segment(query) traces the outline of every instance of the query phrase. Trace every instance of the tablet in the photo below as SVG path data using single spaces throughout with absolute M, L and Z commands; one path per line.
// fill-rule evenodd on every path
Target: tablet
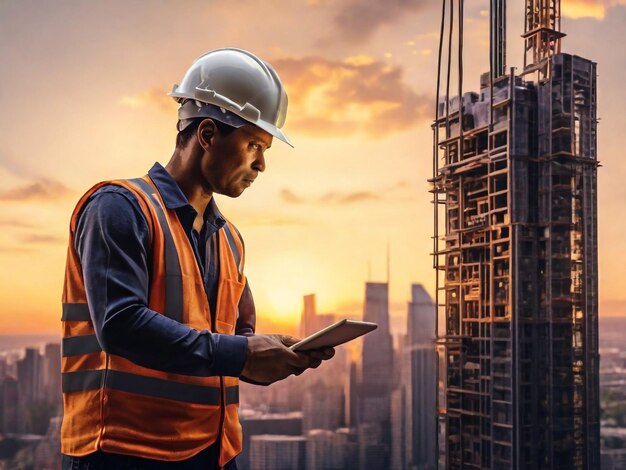
M 334 347 L 352 340 L 376 329 L 378 325 L 375 323 L 344 319 L 321 330 L 291 346 L 290 349 L 295 350 L 305 351 L 317 349 L 322 349 L 328 347 Z

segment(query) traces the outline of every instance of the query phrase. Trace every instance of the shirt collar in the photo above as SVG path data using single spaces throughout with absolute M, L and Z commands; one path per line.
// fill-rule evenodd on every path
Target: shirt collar
M 166 169 L 160 163 L 156 162 L 148 173 L 149 176 L 155 185 L 162 198 L 166 208 L 177 210 L 185 207 L 192 211 L 194 215 L 197 214 L 176 182 Z M 218 227 L 224 226 L 225 219 L 218 208 L 214 197 L 211 198 L 204 212 L 204 221 L 210 223 Z

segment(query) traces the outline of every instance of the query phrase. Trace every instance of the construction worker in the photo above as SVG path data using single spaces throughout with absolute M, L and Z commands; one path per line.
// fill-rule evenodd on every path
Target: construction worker
M 242 449 L 241 428 L 238 417 L 238 378 L 266 385 L 317 366 L 334 354 L 333 348 L 304 354 L 288 349 L 297 339 L 279 335 L 255 335 L 255 309 L 250 288 L 243 271 L 245 258 L 244 243 L 237 229 L 219 211 L 212 194 L 239 197 L 265 169 L 265 153 L 275 137 L 291 145 L 282 130 L 287 110 L 287 96 L 273 67 L 247 51 L 221 48 L 199 57 L 170 95 L 180 103 L 176 147 L 166 168 L 156 163 L 143 178 L 98 183 L 81 198 L 72 216 L 63 298 L 63 373 L 64 415 L 61 436 L 63 469 L 236 469 L 235 457 Z

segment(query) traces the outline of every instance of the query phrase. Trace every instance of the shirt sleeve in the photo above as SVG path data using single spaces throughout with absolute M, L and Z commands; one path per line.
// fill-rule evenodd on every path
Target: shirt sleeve
M 256 324 L 256 311 L 254 301 L 248 280 L 247 279 L 238 306 L 238 316 L 235 328 L 235 335 L 252 336 L 255 334 Z M 233 225 L 234 228 L 243 248 L 244 254 L 243 262 L 245 263 L 245 244 L 242 236 L 238 229 Z
M 236 335 L 251 336 L 255 334 L 256 317 L 256 313 L 254 301 L 248 281 L 247 281 L 238 305 L 239 313 L 237 320 L 235 329 Z
M 93 194 L 79 216 L 76 229 L 75 244 L 81 263 L 89 307 L 97 338 L 105 352 L 124 357 L 142 366 L 168 372 L 198 376 L 210 376 L 221 375 L 238 377 L 243 370 L 247 349 L 247 337 L 213 333 L 206 330 L 198 331 L 148 308 L 148 297 L 150 281 L 149 267 L 151 254 L 150 237 L 147 222 L 134 195 L 127 189 L 116 186 L 106 186 Z

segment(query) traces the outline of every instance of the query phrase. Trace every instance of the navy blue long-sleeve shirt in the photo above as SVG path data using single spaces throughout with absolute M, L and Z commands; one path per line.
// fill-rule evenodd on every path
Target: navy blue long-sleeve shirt
M 150 267 L 152 252 L 147 222 L 134 195 L 126 189 L 115 185 L 109 185 L 97 190 L 89 199 L 79 215 L 76 228 L 75 247 L 80 258 L 88 301 L 97 338 L 106 352 L 124 357 L 142 366 L 173 373 L 200 376 L 223 375 L 236 377 L 241 375 L 247 351 L 247 335 L 253 334 L 255 319 L 254 306 L 248 284 L 239 305 L 240 314 L 234 336 L 195 330 L 148 308 Z M 192 227 L 197 214 L 173 178 L 160 164 L 156 163 L 148 173 L 169 209 L 174 209 L 193 247 L 203 278 L 211 311 L 215 313 L 219 267 L 216 238 L 225 221 L 212 198 L 205 211 L 203 227 L 199 234 Z

